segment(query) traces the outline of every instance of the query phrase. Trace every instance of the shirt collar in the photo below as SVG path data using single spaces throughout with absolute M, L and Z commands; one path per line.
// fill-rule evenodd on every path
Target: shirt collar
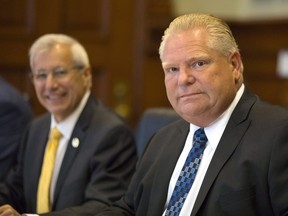
M 240 99 L 243 94 L 244 90 L 244 84 L 242 84 L 240 88 L 238 90 L 234 99 L 228 108 L 223 112 L 221 116 L 220 116 L 212 123 L 208 126 L 204 128 L 205 133 L 210 144 L 213 149 L 217 149 L 216 148 L 221 138 L 227 124 L 233 111 L 238 103 Z M 190 124 L 190 131 L 194 132 L 195 131 L 200 127 L 192 124 Z
M 77 107 L 67 118 L 62 121 L 58 123 L 56 121 L 52 113 L 51 118 L 51 124 L 50 129 L 57 127 L 60 132 L 62 133 L 65 138 L 69 139 L 73 131 L 75 125 L 77 121 L 87 102 L 90 94 L 90 90 L 88 90 L 84 95 L 81 101 Z

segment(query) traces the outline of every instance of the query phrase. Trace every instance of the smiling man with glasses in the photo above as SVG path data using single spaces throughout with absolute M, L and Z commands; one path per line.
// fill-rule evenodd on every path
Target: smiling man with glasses
M 54 114 L 56 120 L 60 121 L 66 118 L 74 110 L 75 110 L 85 93 L 88 92 L 91 86 L 91 70 L 86 52 L 84 52 L 84 48 L 77 43 L 71 44 L 60 42 L 56 43 L 50 42 L 50 44 L 43 40 L 34 44 L 30 50 L 30 64 L 32 71 L 32 76 L 35 89 L 38 98 L 41 104 L 50 112 Z
M 127 187 L 135 167 L 136 155 L 133 133 L 115 113 L 91 95 L 92 77 L 88 56 L 83 46 L 77 41 L 69 36 L 58 34 L 49 34 L 41 37 L 32 45 L 29 53 L 32 79 L 38 99 L 43 106 L 47 109 L 48 113 L 39 117 L 32 123 L 23 140 L 20 153 L 19 162 L 8 177 L 7 184 L 0 184 L 0 215 L 38 214 L 53 215 L 91 215 L 119 198 L 123 194 Z

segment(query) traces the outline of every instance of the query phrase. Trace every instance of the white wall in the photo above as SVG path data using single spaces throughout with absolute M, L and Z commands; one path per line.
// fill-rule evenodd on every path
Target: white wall
M 180 15 L 185 13 L 194 12 L 203 12 L 212 14 L 228 20 L 264 20 L 279 19 L 288 18 L 288 0 L 170 0 L 171 2 L 174 15 Z

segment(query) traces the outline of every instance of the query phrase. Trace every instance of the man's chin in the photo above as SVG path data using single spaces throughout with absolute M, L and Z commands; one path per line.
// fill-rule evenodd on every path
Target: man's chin
M 63 110 L 66 110 L 62 108 L 64 107 L 50 107 L 48 110 L 51 114 L 56 115 L 63 115 L 62 112 L 63 114 Z

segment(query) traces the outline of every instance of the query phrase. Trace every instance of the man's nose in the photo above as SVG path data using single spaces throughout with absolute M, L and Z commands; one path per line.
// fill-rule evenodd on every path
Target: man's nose
M 193 72 L 190 68 L 186 67 L 181 67 L 179 73 L 179 75 L 178 80 L 179 84 L 183 84 L 192 83 L 195 81 L 195 76 L 194 78 Z
M 52 72 L 48 72 L 50 73 L 47 73 L 46 82 L 46 87 L 50 87 L 50 88 L 55 86 L 56 85 L 58 81 L 57 79 Z

